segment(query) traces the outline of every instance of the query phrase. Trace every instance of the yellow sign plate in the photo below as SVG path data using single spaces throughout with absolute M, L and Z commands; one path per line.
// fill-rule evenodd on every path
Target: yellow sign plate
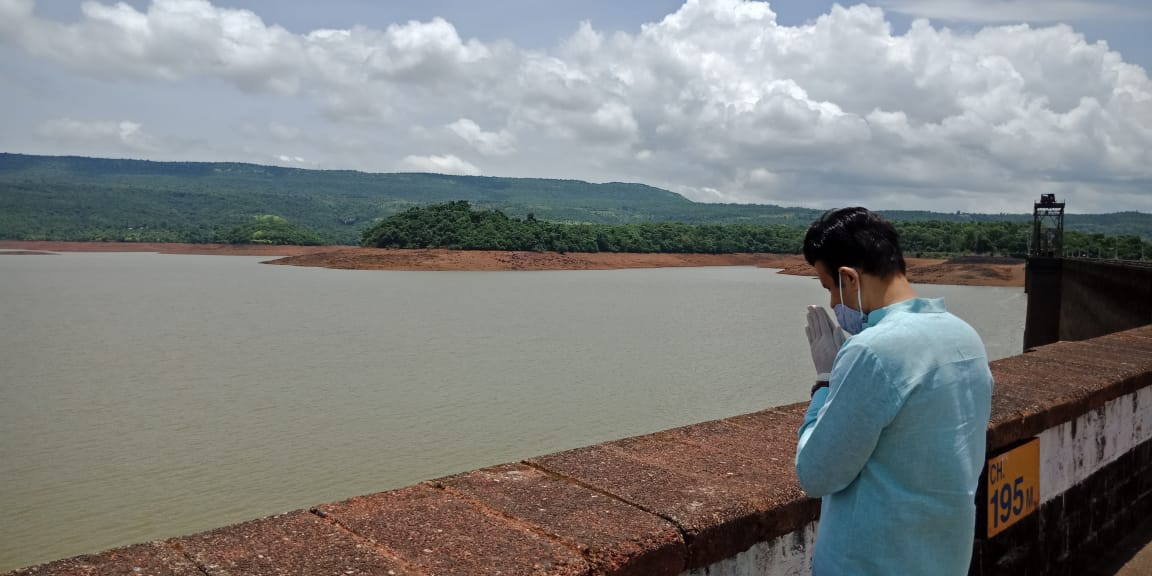
M 1027 443 L 987 460 L 987 536 L 992 537 L 1035 511 L 1040 502 L 1039 483 L 1040 458 L 1039 439 L 1033 439 Z

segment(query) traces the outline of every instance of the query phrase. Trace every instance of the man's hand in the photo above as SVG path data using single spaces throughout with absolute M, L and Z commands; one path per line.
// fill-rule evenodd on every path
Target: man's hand
M 828 380 L 836 356 L 845 339 L 844 333 L 832 320 L 825 308 L 818 306 L 809 306 L 805 331 L 810 345 L 813 363 L 818 374 L 817 379 L 823 381 Z

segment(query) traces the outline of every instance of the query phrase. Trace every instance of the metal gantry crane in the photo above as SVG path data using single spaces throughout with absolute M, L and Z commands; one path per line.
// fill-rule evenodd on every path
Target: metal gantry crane
M 1065 203 L 1056 201 L 1055 194 L 1042 194 L 1040 201 L 1034 204 L 1034 214 L 1032 235 L 1029 248 L 1029 257 L 1058 258 L 1063 257 L 1063 239 Z

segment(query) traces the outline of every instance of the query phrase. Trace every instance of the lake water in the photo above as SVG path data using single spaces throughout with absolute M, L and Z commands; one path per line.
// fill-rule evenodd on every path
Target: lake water
M 261 265 L 263 258 L 125 253 L 45 255 L 0 255 L 0 511 L 0 570 L 141 541 L 180 535 L 333 500 L 390 489 L 460 471 L 805 400 L 813 371 L 803 330 L 806 303 L 828 303 L 816 280 L 751 267 L 522 272 L 415 272 L 347 271 Z M 950 309 L 978 328 L 994 359 L 1020 352 L 1026 300 L 1021 289 L 918 285 L 921 296 L 945 296 Z

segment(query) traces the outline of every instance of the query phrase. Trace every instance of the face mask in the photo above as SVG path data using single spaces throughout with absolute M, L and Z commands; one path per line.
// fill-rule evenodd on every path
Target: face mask
M 839 285 L 841 303 L 835 305 L 833 310 L 840 327 L 846 332 L 852 335 L 859 334 L 862 330 L 866 315 L 860 310 L 853 309 L 843 304 L 843 294 L 842 290 L 843 278 L 841 275 Z M 860 287 L 860 283 L 857 281 L 858 303 L 862 309 L 862 303 Z

